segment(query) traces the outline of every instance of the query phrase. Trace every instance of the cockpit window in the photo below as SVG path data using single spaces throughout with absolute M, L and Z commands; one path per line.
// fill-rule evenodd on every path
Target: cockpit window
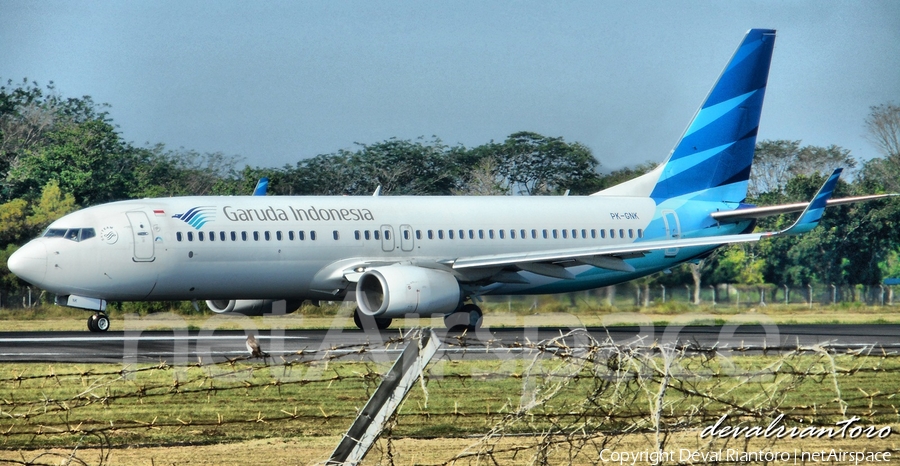
M 46 230 L 43 236 L 46 237 L 64 237 L 66 234 L 67 230 L 65 229 L 50 229 Z
M 92 228 L 78 228 L 74 229 L 47 229 L 43 236 L 46 237 L 60 237 L 77 242 L 89 239 L 96 236 L 95 230 Z

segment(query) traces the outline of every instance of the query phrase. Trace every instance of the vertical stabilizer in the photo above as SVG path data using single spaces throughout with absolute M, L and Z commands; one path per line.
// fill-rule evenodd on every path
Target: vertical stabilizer
M 660 202 L 667 199 L 689 195 L 693 198 L 739 202 L 745 198 L 753 158 L 766 84 L 774 45 L 775 31 L 768 29 L 752 29 L 746 35 L 667 160 L 654 170 L 642 176 L 597 193 L 599 195 L 624 196 L 649 196 Z

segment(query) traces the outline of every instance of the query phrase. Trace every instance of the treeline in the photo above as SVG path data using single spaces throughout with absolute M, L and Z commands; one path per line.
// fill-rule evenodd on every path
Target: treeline
M 161 144 L 141 148 L 123 139 L 109 115 L 107 105 L 95 103 L 90 97 L 62 97 L 51 83 L 45 86 L 25 80 L 0 85 L 0 293 L 6 296 L 26 285 L 6 270 L 6 258 L 58 217 L 82 207 L 123 199 L 188 195 L 248 195 L 260 177 L 270 178 L 270 195 L 371 195 L 379 185 L 383 195 L 539 195 L 587 195 L 653 169 L 653 162 L 601 175 L 599 162 L 585 145 L 531 132 L 514 133 L 501 142 L 492 141 L 473 148 L 445 144 L 437 137 L 408 140 L 393 139 L 306 158 L 280 168 L 246 166 L 238 156 L 168 148 Z M 822 227 L 804 236 L 722 249 L 699 263 L 667 274 L 641 280 L 645 285 L 657 280 L 660 284 L 706 283 L 770 284 L 801 286 L 811 282 L 876 285 L 886 276 L 900 276 L 900 233 L 896 227 L 898 204 L 881 201 L 830 209 Z M 857 165 L 848 151 L 836 146 L 822 147 L 802 146 L 799 141 L 760 141 L 748 202 L 767 204 L 808 200 L 834 166 L 852 168 Z M 874 108 L 865 123 L 884 156 L 861 165 L 850 182 L 840 183 L 838 196 L 900 191 L 900 107 L 886 104 Z M 778 228 L 791 220 L 778 217 L 766 220 L 759 228 Z

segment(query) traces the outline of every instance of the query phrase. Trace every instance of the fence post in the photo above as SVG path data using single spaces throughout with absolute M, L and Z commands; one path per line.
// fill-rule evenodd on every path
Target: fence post
M 812 285 L 811 283 L 807 285 L 808 289 L 808 307 L 812 309 L 813 296 L 813 292 Z
M 789 289 L 787 284 L 784 285 L 785 295 L 785 304 L 788 305 L 789 303 Z
M 832 289 L 832 304 L 836 304 L 836 287 L 833 283 L 830 285 Z
M 665 304 L 666 300 L 666 289 L 665 285 L 660 284 L 660 285 L 662 292 L 662 303 Z

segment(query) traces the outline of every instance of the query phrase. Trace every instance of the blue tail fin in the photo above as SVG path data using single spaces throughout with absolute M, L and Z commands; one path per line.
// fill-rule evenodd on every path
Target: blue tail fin
M 746 35 L 667 160 L 654 170 L 646 175 L 602 191 L 597 194 L 612 195 L 649 196 L 660 202 L 667 199 L 688 195 L 693 198 L 739 202 L 745 198 L 776 32 L 768 29 L 752 29 Z
M 252 195 L 255 196 L 265 196 L 267 193 L 267 189 L 269 181 L 268 177 L 262 177 L 258 182 L 256 186 Z

